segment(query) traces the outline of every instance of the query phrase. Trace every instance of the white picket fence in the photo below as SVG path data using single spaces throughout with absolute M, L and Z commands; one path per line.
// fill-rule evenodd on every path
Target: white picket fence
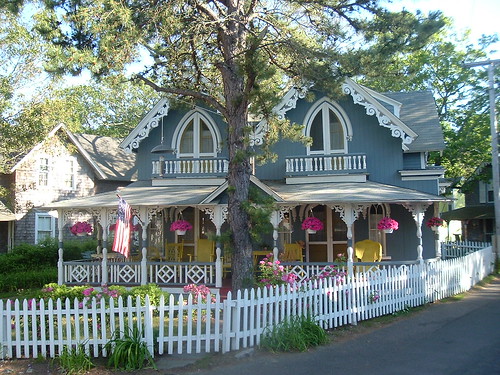
M 122 333 L 137 326 L 152 354 L 177 353 L 225 352 L 258 345 L 265 331 L 292 316 L 310 314 L 323 328 L 328 329 L 388 314 L 464 292 L 494 270 L 494 257 L 492 248 L 488 247 L 461 258 L 446 260 L 431 260 L 416 264 L 374 268 L 367 273 L 359 272 L 342 280 L 328 279 L 311 281 L 292 287 L 254 289 L 237 292 L 234 298 L 231 292 L 223 302 L 218 294 L 214 301 L 203 302 L 200 296 L 170 296 L 168 301 L 162 298 L 158 306 L 152 306 L 147 297 L 144 304 L 131 298 L 112 300 L 105 306 L 101 306 L 95 299 L 83 307 L 79 301 L 28 301 L 0 302 L 0 358 L 55 357 L 67 346 L 82 344 L 91 356 L 107 356 L 105 345 L 116 331 Z

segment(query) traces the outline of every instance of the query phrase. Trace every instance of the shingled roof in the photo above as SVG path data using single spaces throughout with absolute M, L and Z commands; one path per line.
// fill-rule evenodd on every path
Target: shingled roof
M 384 93 L 384 95 L 401 103 L 400 114 L 399 118 L 419 136 L 408 146 L 409 152 L 442 151 L 445 147 L 442 130 L 439 120 L 434 98 L 431 91 L 413 91 L 411 92 L 396 92 Z

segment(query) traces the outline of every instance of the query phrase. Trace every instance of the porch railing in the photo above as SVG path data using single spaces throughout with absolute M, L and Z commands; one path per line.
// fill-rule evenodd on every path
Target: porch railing
M 492 244 L 487 242 L 465 241 L 455 241 L 453 242 L 442 242 L 441 245 L 442 258 L 447 259 L 461 257 L 465 256 L 471 253 L 475 252 L 491 245 Z
M 160 177 L 178 177 L 201 176 L 214 176 L 219 177 L 227 175 L 229 163 L 228 159 L 224 158 L 207 158 L 191 159 L 184 158 L 180 159 L 158 160 L 152 161 L 152 176 L 157 178 Z
M 154 283 L 163 286 L 175 286 L 191 284 L 204 284 L 208 286 L 215 286 L 215 263 L 187 262 L 182 263 L 162 262 L 153 262 L 147 261 L 144 268 L 142 262 L 119 261 L 107 262 L 106 268 L 107 284 L 112 285 L 140 285 L 143 279 L 150 283 Z M 103 279 L 103 270 L 102 261 L 96 260 L 92 261 L 77 261 L 63 262 L 63 284 L 85 284 L 98 285 L 102 283 Z
M 287 157 L 286 160 L 286 173 L 291 176 L 299 175 L 322 174 L 360 173 L 365 173 L 367 170 L 366 154 L 349 154 L 347 155 L 315 155 Z

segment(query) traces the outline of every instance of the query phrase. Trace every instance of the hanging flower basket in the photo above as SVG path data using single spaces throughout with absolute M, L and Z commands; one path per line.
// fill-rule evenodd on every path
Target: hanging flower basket
M 179 235 L 185 235 L 186 231 L 190 230 L 192 229 L 192 225 L 187 221 L 183 220 L 177 220 L 172 223 L 170 227 L 170 231 L 174 231 Z
M 444 222 L 443 219 L 442 219 L 438 217 L 433 217 L 427 221 L 426 226 L 432 230 L 436 232 L 438 231 L 440 226 L 442 226 Z
M 314 217 L 307 217 L 302 223 L 302 227 L 301 225 L 302 230 L 306 230 L 309 234 L 313 234 L 317 232 L 315 231 L 321 230 L 324 228 L 323 223 L 318 219 Z
M 74 235 L 79 236 L 83 236 L 90 235 L 92 232 L 92 226 L 87 222 L 76 222 L 75 224 L 70 227 L 70 232 Z
M 383 231 L 386 233 L 392 233 L 393 231 L 398 229 L 399 225 L 397 221 L 388 217 L 383 217 L 380 221 L 377 226 L 378 229 Z

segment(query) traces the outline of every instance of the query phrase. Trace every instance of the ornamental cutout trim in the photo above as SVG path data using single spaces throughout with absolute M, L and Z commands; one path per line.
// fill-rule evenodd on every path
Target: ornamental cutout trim
M 169 110 L 169 102 L 164 98 L 164 103 L 158 110 L 154 116 L 145 124 L 143 128 L 139 130 L 138 134 L 129 143 L 124 149 L 126 153 L 131 153 L 133 149 L 139 148 L 140 143 L 143 139 L 147 138 L 149 134 L 152 129 L 157 127 L 161 124 L 162 118 L 168 114 Z
M 308 89 L 307 85 L 299 88 L 295 87 L 290 90 L 285 96 L 282 102 L 273 109 L 274 114 L 276 115 L 279 120 L 283 120 L 287 112 L 292 109 L 296 108 L 296 104 L 299 99 L 303 99 L 306 95 Z M 264 137 L 267 131 L 267 121 L 262 119 L 257 125 L 254 131 L 250 136 L 250 146 L 262 145 L 264 141 Z
M 382 113 L 376 106 L 371 103 L 364 97 L 362 93 L 358 92 L 349 82 L 342 83 L 342 91 L 346 94 L 352 96 L 354 104 L 358 104 L 366 108 L 366 114 L 370 116 L 376 116 L 378 120 L 379 125 L 391 129 L 391 136 L 397 138 L 401 138 L 403 144 L 409 144 L 413 142 L 413 138 L 406 134 L 403 129 L 396 125 L 392 123 L 391 119 Z

